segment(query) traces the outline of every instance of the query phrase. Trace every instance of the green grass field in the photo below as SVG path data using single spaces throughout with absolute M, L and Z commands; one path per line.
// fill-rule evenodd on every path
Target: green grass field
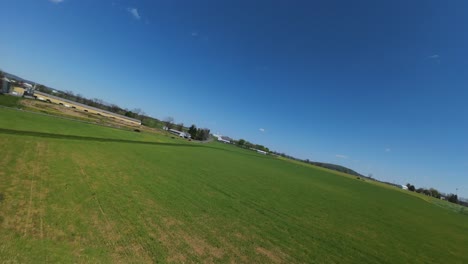
M 404 191 L 360 180 L 323 169 L 258 154 L 231 146 L 216 143 L 198 144 L 159 135 L 120 130 L 19 111 L 0 108 L 0 263 L 34 263 L 47 262 L 76 263 L 149 263 L 153 262 L 260 263 L 468 263 L 468 216 L 458 211 Z

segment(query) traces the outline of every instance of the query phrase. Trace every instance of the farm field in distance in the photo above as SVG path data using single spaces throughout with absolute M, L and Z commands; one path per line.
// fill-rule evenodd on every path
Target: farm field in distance
M 443 206 L 424 197 L 312 166 L 293 162 L 218 143 L 199 144 L 146 132 L 139 133 L 77 122 L 10 109 L 0 108 L 0 242 L 0 263 L 60 262 L 65 263 L 188 263 L 468 263 L 468 215 Z

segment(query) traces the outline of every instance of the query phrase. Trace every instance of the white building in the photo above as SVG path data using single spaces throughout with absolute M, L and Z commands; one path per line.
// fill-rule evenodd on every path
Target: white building
M 231 139 L 228 137 L 220 135 L 222 134 L 216 133 L 218 134 L 213 134 L 214 137 L 218 139 L 217 140 L 221 142 L 230 144 L 231 143 Z
M 24 82 L 23 85 L 23 87 L 30 89 L 32 89 L 34 86 L 31 84 Z
M 232 142 L 225 137 L 220 136 L 220 137 L 217 138 L 217 140 L 224 143 L 228 143 L 228 144 Z
M 191 138 L 191 135 L 187 133 L 173 129 L 169 129 L 168 131 L 173 134 L 176 135 L 177 135 L 183 138 Z

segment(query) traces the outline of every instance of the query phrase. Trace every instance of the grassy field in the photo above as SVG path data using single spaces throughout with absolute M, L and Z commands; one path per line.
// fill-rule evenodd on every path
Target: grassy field
M 66 119 L 70 119 L 87 123 L 99 124 L 105 126 L 122 128 L 127 129 L 133 129 L 133 126 L 125 122 L 121 122 L 118 120 L 103 116 L 85 112 L 75 109 L 56 104 L 44 102 L 39 100 L 29 99 L 13 96 L 0 94 L 0 106 L 5 106 L 11 108 L 20 109 L 28 112 L 32 112 L 46 115 L 50 115 Z M 158 127 L 158 123 L 154 121 L 145 121 L 150 122 L 153 127 Z M 151 130 L 156 131 L 148 127 L 143 127 L 147 131 Z
M 8 107 L 13 107 L 20 108 L 20 102 L 21 98 L 19 97 L 12 96 L 0 94 L 0 105 Z
M 145 263 L 157 262 L 268 263 L 468 263 L 468 216 L 412 194 L 360 180 L 323 169 L 262 155 L 218 143 L 198 144 L 154 134 L 119 130 L 24 112 L 0 108 L 0 263 L 72 262 Z

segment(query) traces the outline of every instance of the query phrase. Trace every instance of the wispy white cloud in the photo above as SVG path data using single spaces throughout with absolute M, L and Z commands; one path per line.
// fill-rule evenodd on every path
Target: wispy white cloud
M 391 149 L 390 148 L 386 148 L 385 151 L 386 152 L 391 152 Z
M 438 59 L 441 57 L 437 54 L 434 54 L 428 57 L 430 59 Z
M 335 157 L 342 159 L 348 159 L 348 156 L 339 154 L 336 154 Z
M 198 37 L 199 35 L 200 34 L 196 31 L 193 31 L 191 34 L 192 37 Z
M 263 128 L 259 128 L 260 133 L 261 132 L 265 132 L 265 129 Z
M 127 10 L 135 19 L 140 20 L 141 18 L 141 17 L 137 8 L 127 8 Z
M 63 0 L 49 0 L 50 2 L 58 4 L 59 3 L 61 3 L 65 1 Z

